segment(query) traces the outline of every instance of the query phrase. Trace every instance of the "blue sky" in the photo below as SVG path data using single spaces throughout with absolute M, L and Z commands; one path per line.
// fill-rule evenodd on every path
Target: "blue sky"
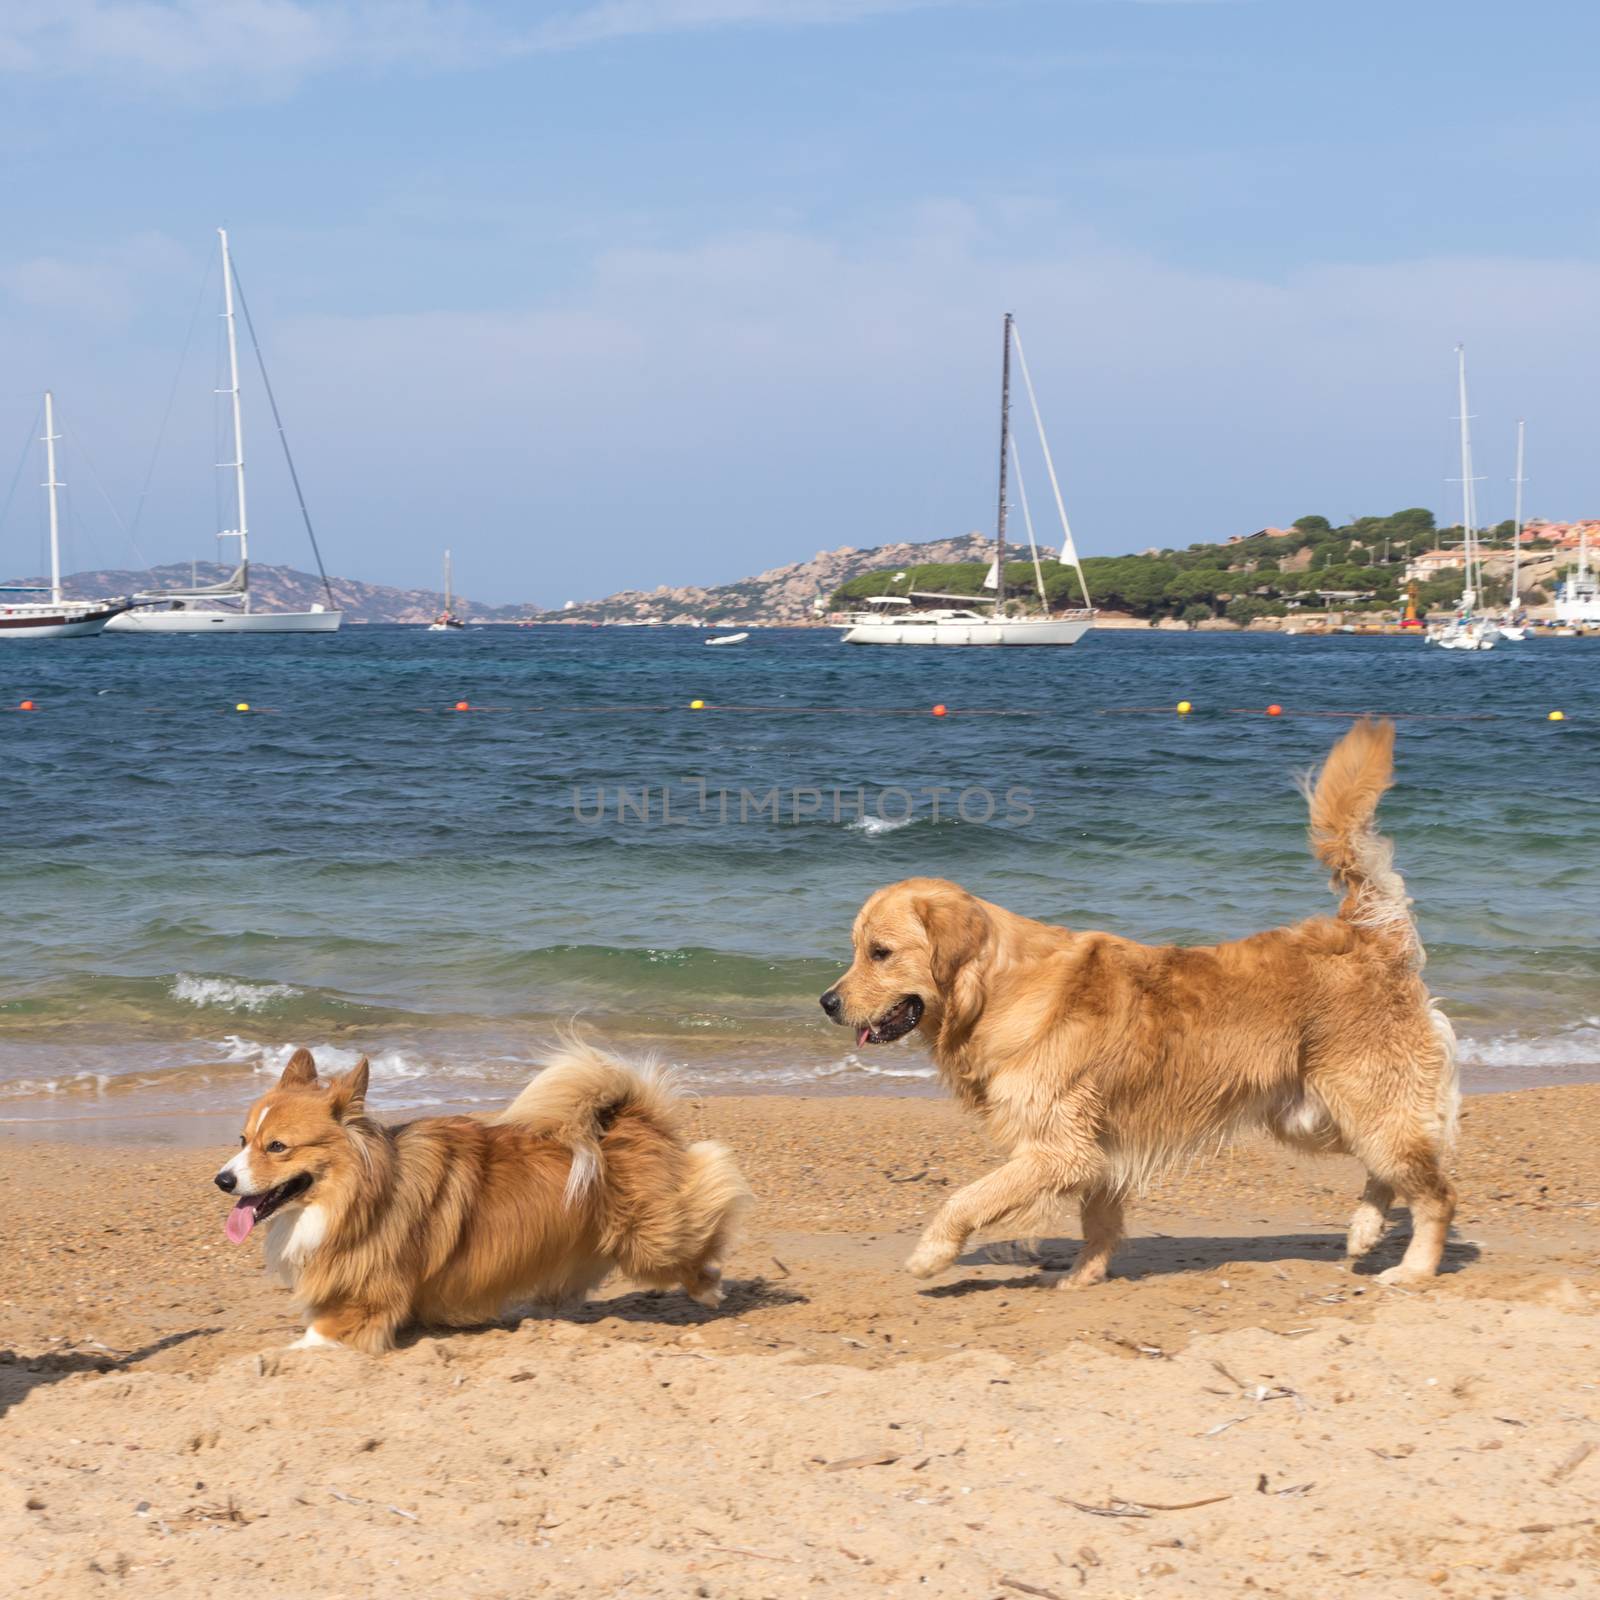
M 579 0 L 515 5 L 231 0 L 12 0 L 1 9 L 0 493 L 12 478 L 41 387 L 54 385 L 66 420 L 73 566 L 204 557 L 213 551 L 214 226 L 226 222 L 333 570 L 378 581 L 432 584 L 446 543 L 469 596 L 554 603 L 630 585 L 729 579 L 817 551 L 990 526 L 1000 312 L 1018 314 L 1081 546 L 1092 554 L 1220 536 L 1315 510 L 1335 518 L 1411 504 L 1453 507 L 1453 344 L 1468 346 L 1484 514 L 1507 515 L 1515 417 L 1528 418 L 1531 512 L 1595 515 L 1600 284 L 1593 162 L 1600 134 L 1592 77 L 1600 19 L 1589 4 L 1341 0 Z M 258 393 L 248 412 L 257 557 L 306 565 L 306 552 Z M 0 568 L 38 567 L 38 493 L 31 459 L 0 535 Z M 133 542 L 116 522 L 131 519 L 173 383 L 178 396 Z

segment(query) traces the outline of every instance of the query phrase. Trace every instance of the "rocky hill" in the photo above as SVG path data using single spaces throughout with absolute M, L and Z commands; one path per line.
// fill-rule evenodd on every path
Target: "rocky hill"
M 844 547 L 722 586 L 662 586 L 648 591 L 630 590 L 550 611 L 532 604 L 489 606 L 457 595 L 454 603 L 457 616 L 484 622 L 613 622 L 617 621 L 795 623 L 812 621 L 818 600 L 826 601 L 841 585 L 868 572 L 901 565 L 987 560 L 989 536 L 974 533 L 922 543 L 899 542 L 862 550 Z M 444 606 L 443 592 L 395 588 L 336 577 L 330 580 L 336 602 L 351 623 L 420 623 L 430 621 Z M 63 582 L 69 597 L 88 597 L 212 584 L 229 576 L 230 568 L 204 563 L 167 565 L 144 571 L 111 569 L 73 574 Z M 303 610 L 327 600 L 319 577 L 296 569 L 257 563 L 250 568 L 254 602 L 262 610 Z M 6 583 L 37 584 L 44 581 L 36 576 L 5 579 Z
M 788 564 L 730 584 L 711 586 L 662 586 L 648 591 L 624 590 L 600 600 L 571 604 L 543 620 L 586 621 L 654 620 L 663 622 L 750 623 L 801 623 L 810 621 L 843 583 L 875 570 L 907 564 L 953 563 L 986 559 L 993 543 L 987 534 L 974 533 L 921 543 L 899 542 L 868 549 L 841 548 L 819 552 L 808 561 Z
M 330 580 L 335 601 L 350 623 L 420 623 L 430 621 L 444 608 L 443 592 L 397 588 L 335 577 Z M 232 569 L 216 563 L 169 564 L 149 570 L 111 569 L 73 574 L 62 585 L 68 597 L 89 597 L 212 584 L 227 578 Z M 328 601 L 319 577 L 288 567 L 252 563 L 251 574 L 252 602 L 260 610 L 305 610 Z M 490 607 L 456 596 L 453 605 L 458 616 L 483 621 L 511 622 L 539 615 L 539 607 L 528 605 Z M 46 581 L 37 576 L 4 580 L 9 583 L 36 584 Z

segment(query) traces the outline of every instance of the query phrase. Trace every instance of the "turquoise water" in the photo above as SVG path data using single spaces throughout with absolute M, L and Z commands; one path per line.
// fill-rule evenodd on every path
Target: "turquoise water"
M 942 874 L 1030 915 L 1152 940 L 1204 941 L 1243 934 L 1332 905 L 1304 844 L 1304 811 L 1291 776 L 1316 762 L 1344 723 L 1312 712 L 1402 712 L 1398 785 L 1383 809 L 1430 951 L 1429 977 L 1465 1036 L 1469 1081 L 1553 1082 L 1600 1062 L 1600 648 L 1590 641 L 1537 641 L 1471 657 L 1426 650 L 1418 640 L 1100 633 L 1070 652 L 846 648 L 827 630 L 757 631 L 747 646 L 708 651 L 691 629 L 481 629 L 450 636 L 376 626 L 325 638 L 128 638 L 4 647 L 0 706 L 32 698 L 39 710 L 0 714 L 5 825 L 0 843 L 0 1118 L 85 1117 L 237 1106 L 299 1042 L 337 1064 L 371 1052 L 385 1107 L 497 1102 L 525 1077 L 554 1030 L 577 1018 L 632 1048 L 656 1048 L 702 1088 L 916 1089 L 931 1073 L 915 1043 L 855 1052 L 815 1003 L 846 957 L 851 916 L 870 888 L 913 872 Z

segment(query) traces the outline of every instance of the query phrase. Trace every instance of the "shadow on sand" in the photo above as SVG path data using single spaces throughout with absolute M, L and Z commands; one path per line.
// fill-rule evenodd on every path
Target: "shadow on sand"
M 1188 1238 L 1156 1235 L 1129 1239 L 1118 1251 L 1110 1275 L 1111 1281 L 1148 1279 L 1251 1263 L 1276 1264 L 1298 1261 L 1333 1265 L 1345 1261 L 1345 1234 L 1292 1233 Z M 1003 1278 L 966 1278 L 921 1290 L 929 1298 L 948 1298 L 1002 1289 L 1053 1288 L 1075 1259 L 1078 1243 L 1067 1239 L 992 1242 L 960 1257 L 960 1266 L 1030 1265 L 1038 1269 L 1025 1275 Z M 1402 1231 L 1386 1239 L 1351 1269 L 1357 1278 L 1368 1278 L 1399 1262 L 1409 1238 Z M 1440 1276 L 1453 1274 L 1481 1257 L 1478 1245 L 1454 1239 L 1446 1246 Z
M 175 1333 L 129 1352 L 71 1350 L 30 1354 L 15 1350 L 0 1350 L 0 1417 L 24 1399 L 34 1390 L 84 1372 L 105 1374 L 126 1371 L 158 1353 L 193 1339 L 220 1332 L 220 1328 L 206 1327 Z
M 635 1324 L 691 1328 L 707 1325 L 729 1316 L 742 1316 L 756 1310 L 807 1303 L 808 1296 L 758 1277 L 744 1280 L 725 1280 L 723 1304 L 714 1310 L 700 1305 L 678 1290 L 637 1290 L 606 1298 L 596 1298 L 577 1305 L 524 1307 L 493 1321 L 465 1327 L 419 1327 L 406 1330 L 397 1341 L 397 1347 L 405 1348 L 427 1339 L 471 1337 L 516 1330 L 529 1324 L 560 1322 L 591 1326 L 613 1319 Z

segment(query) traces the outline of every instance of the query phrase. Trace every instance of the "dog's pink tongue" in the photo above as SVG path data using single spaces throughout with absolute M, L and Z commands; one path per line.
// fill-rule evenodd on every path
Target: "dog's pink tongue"
M 256 1206 L 252 1200 L 239 1200 L 226 1216 L 225 1230 L 227 1238 L 235 1244 L 242 1242 L 251 1232 L 256 1222 Z
M 871 1029 L 869 1025 L 862 1025 L 858 1027 L 857 1041 L 858 1047 L 865 1045 L 869 1040 L 871 1036 Z

